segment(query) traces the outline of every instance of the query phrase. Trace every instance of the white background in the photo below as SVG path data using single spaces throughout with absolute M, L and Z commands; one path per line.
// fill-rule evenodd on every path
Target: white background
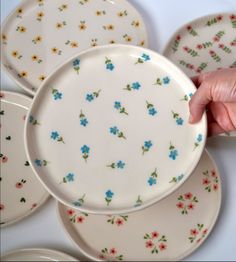
M 214 158 L 220 171 L 223 185 L 223 201 L 219 219 L 213 231 L 205 243 L 196 251 L 185 260 L 190 261 L 236 261 L 236 138 L 232 138 L 216 137 L 208 140 L 207 147 Z M 229 11 L 230 12 L 236 12 L 236 0 L 132 0 L 130 1 L 142 15 L 146 23 L 149 35 L 150 48 L 156 51 L 161 52 L 171 35 L 182 25 L 198 17 L 212 13 Z M 39 210 L 29 217 L 14 225 L 8 227 L 1 230 L 1 254 L 16 248 L 39 247 L 54 248 L 68 253 L 79 258 L 78 249 L 68 238 L 60 224 L 57 218 L 55 200 L 51 199 Z M 20 1 L 18 0 L 1 0 L 1 22 L 8 14 Z M 17 87 L 15 83 L 9 79 L 5 72 L 1 72 L 1 88 L 7 90 L 14 90 L 23 93 L 21 89 Z

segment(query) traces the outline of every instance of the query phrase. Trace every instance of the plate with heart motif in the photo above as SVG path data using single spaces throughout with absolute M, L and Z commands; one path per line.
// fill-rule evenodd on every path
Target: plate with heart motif
M 164 49 L 163 54 L 174 63 L 178 66 L 190 77 L 194 76 L 201 73 L 212 71 L 224 68 L 236 68 L 236 13 L 221 13 L 205 16 L 192 21 L 180 28 L 171 38 Z M 224 135 L 228 136 L 236 136 L 236 132 L 231 132 Z M 191 94 L 187 94 L 184 99 L 188 102 L 191 97 Z
M 29 107 L 32 101 L 31 99 L 23 95 L 17 93 L 2 91 L 1 94 L 1 112 L 0 110 L 1 118 L 1 150 L 0 154 L 1 172 L 0 181 L 1 185 L 0 218 L 1 227 L 11 224 L 29 215 L 44 203 L 48 199 L 49 194 L 34 174 L 27 159 L 24 147 L 23 133 L 26 115 Z
M 206 239 L 212 230 L 218 217 L 221 203 L 221 183 L 219 173 L 215 164 L 208 152 L 204 152 L 200 161 L 192 176 L 175 192 L 170 196 L 159 202 L 151 207 L 132 214 L 107 216 L 100 216 L 79 212 L 58 202 L 58 215 L 65 230 L 71 239 L 88 258 L 97 261 L 178 261 L 189 255 L 198 248 Z
M 195 91 L 194 85 L 180 70 L 165 58 L 150 50 L 138 47 L 125 45 L 110 45 L 88 50 L 73 57 L 64 64 L 54 71 L 37 93 L 27 117 L 25 139 L 28 157 L 33 168 L 38 177 L 47 188 L 59 201 L 85 212 L 102 214 L 125 213 L 141 209 L 154 203 L 170 194 L 188 178 L 196 166 L 204 149 L 206 137 L 206 118 L 205 114 L 200 122 L 194 125 L 188 123 L 189 112 L 188 105 L 183 99 L 184 95 Z M 31 125 L 36 120 L 40 125 Z M 42 161 L 48 164 L 41 165 Z
M 7 71 L 16 83 L 32 95 L 34 95 L 37 89 L 52 70 L 58 65 L 63 62 L 76 53 L 98 45 L 111 44 L 115 43 L 147 46 L 147 32 L 142 18 L 136 9 L 127 0 L 98 0 L 94 1 L 88 0 L 53 0 L 23 0 L 11 14 L 7 17 L 2 26 L 2 43 L 1 47 L 2 59 L 2 63 Z

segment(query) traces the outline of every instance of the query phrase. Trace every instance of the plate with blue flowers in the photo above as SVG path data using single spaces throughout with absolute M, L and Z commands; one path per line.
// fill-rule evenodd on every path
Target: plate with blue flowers
M 188 105 L 184 100 L 185 96 L 194 93 L 195 88 L 191 81 L 175 66 L 162 56 L 150 50 L 134 46 L 118 45 L 113 45 L 93 48 L 73 57 L 51 74 L 37 94 L 32 105 L 27 117 L 25 132 L 25 143 L 29 159 L 34 171 L 40 180 L 57 199 L 67 205 L 84 212 L 103 214 L 116 214 L 125 213 L 141 209 L 157 202 L 170 194 L 180 186 L 191 174 L 198 162 L 204 149 L 206 137 L 206 115 L 199 123 L 192 125 L 188 123 L 189 112 Z M 39 124 L 33 126 L 34 121 Z

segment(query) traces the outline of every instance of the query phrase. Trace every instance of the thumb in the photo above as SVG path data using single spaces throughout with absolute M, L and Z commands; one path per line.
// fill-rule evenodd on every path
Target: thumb
M 205 109 L 207 104 L 212 100 L 211 96 L 211 92 L 210 87 L 206 82 L 203 82 L 199 87 L 195 93 L 192 97 L 189 103 L 189 107 L 190 113 L 189 122 L 193 124 L 194 123 L 198 122 L 201 118 Z

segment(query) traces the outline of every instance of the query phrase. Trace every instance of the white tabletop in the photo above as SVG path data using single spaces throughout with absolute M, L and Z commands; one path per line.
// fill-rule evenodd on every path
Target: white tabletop
M 207 147 L 217 163 L 221 175 L 223 187 L 223 201 L 219 219 L 213 231 L 205 243 L 195 252 L 185 260 L 190 261 L 236 261 L 235 242 L 236 244 L 236 228 L 235 230 L 236 212 L 236 138 L 218 137 L 208 140 Z M 161 52 L 171 35 L 182 25 L 189 21 L 198 17 L 212 13 L 221 12 L 236 12 L 236 0 L 183 0 L 179 1 L 173 0 L 129 0 L 139 11 L 142 15 L 146 23 L 149 35 L 150 44 L 150 48 L 156 51 Z M 1 230 L 1 254 L 14 249 L 32 247 L 41 247 L 57 249 L 65 252 L 77 258 L 81 258 L 77 247 L 71 242 L 61 226 L 57 218 L 56 207 L 56 200 L 50 199 L 44 206 L 32 215 L 18 223 Z M 8 14 L 21 0 L 1 0 L 1 22 Z M 1 72 L 1 88 L 7 90 L 13 90 L 24 93 L 4 72 Z

